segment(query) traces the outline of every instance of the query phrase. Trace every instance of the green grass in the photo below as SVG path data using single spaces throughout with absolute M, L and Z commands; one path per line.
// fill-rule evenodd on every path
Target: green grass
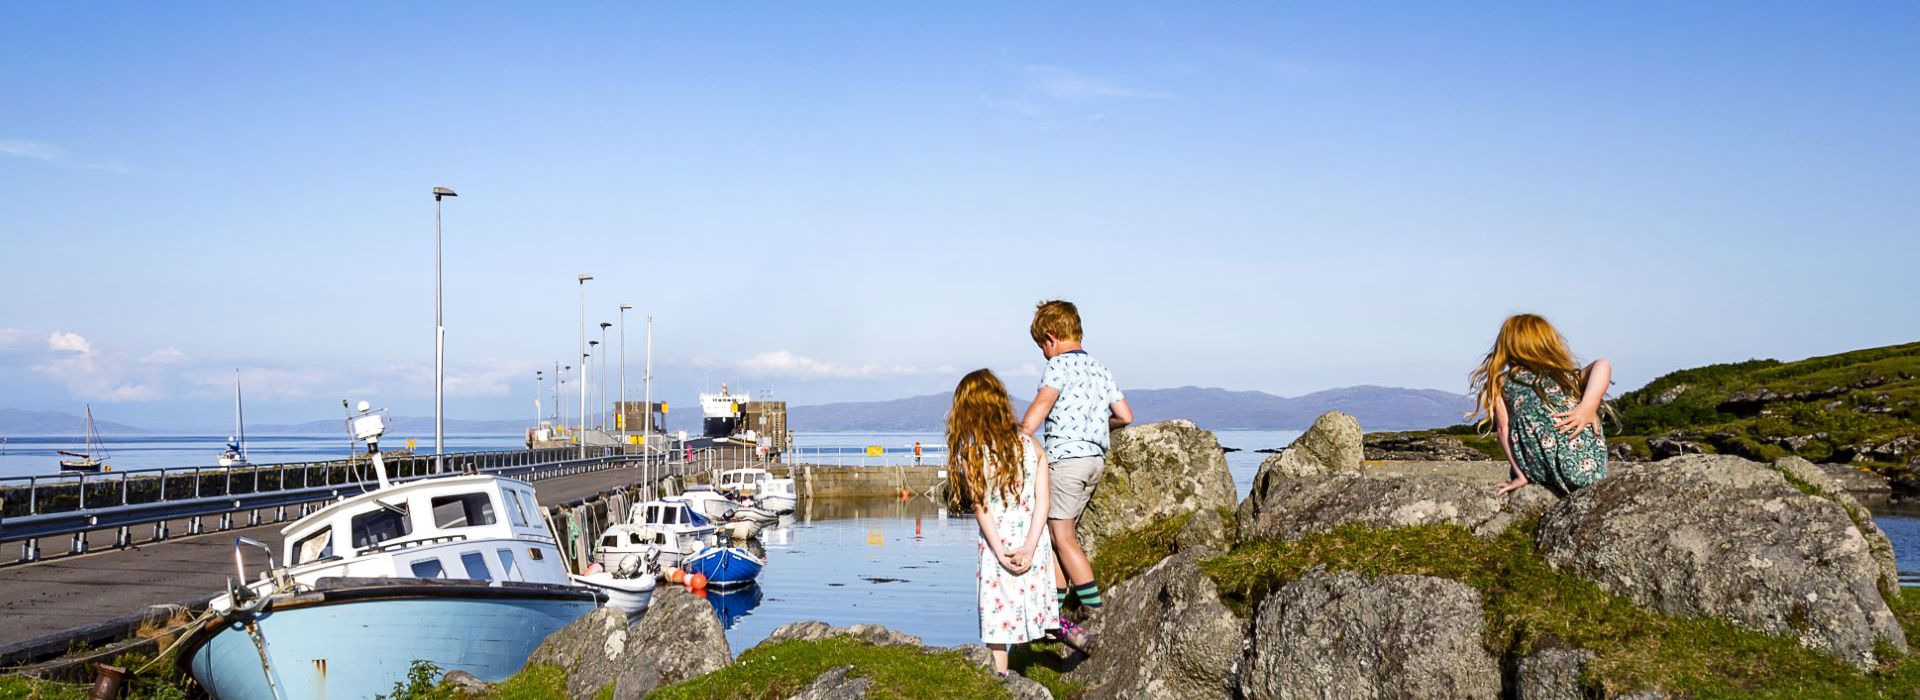
M 1920 657 L 1889 655 L 1882 667 L 1867 673 L 1786 639 L 1741 629 L 1719 620 L 1672 618 L 1642 609 L 1576 576 L 1553 571 L 1535 552 L 1533 524 L 1518 525 L 1492 541 L 1479 540 L 1463 527 L 1443 525 L 1386 530 L 1349 526 L 1292 541 L 1269 540 L 1245 544 L 1203 564 L 1230 604 L 1246 612 L 1276 590 L 1318 565 L 1367 575 L 1425 575 L 1456 579 L 1479 590 L 1484 596 L 1486 647 L 1497 656 L 1524 655 L 1537 648 L 1562 645 L 1595 651 L 1586 681 L 1612 694 L 1657 686 L 1673 696 L 1708 698 L 1913 698 L 1920 685 Z M 1920 594 L 1901 593 L 1889 600 L 1911 639 L 1920 639 Z
M 915 647 L 875 646 L 845 636 L 816 641 L 786 641 L 755 646 L 723 669 L 689 681 L 662 688 L 647 696 L 649 700 L 773 700 L 798 694 L 822 673 L 836 666 L 853 665 L 852 676 L 873 679 L 867 696 L 876 699 L 984 700 L 1010 697 L 998 680 L 956 652 L 931 653 Z
M 1175 537 L 1191 517 L 1191 512 L 1152 522 L 1121 534 L 1100 541 L 1093 558 L 1094 571 L 1103 588 L 1108 589 L 1145 571 L 1176 551 Z

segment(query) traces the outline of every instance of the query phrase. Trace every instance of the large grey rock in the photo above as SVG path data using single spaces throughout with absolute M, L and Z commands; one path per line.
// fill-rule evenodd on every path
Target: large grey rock
M 1080 522 L 1077 533 L 1085 550 L 1091 555 L 1101 540 L 1158 520 L 1198 510 L 1233 507 L 1235 492 L 1232 476 L 1215 435 L 1183 419 L 1130 427 L 1113 433 L 1104 476 Z
M 1343 474 L 1359 474 L 1363 468 L 1363 434 L 1356 418 L 1343 412 L 1331 411 L 1320 416 L 1311 427 L 1280 453 L 1264 460 L 1257 470 L 1249 497 L 1240 503 L 1237 513 L 1240 523 L 1250 522 L 1262 514 L 1270 498 L 1271 491 L 1280 485 L 1299 478 Z
M 590 700 L 611 683 L 615 700 L 637 700 L 658 687 L 687 680 L 721 668 L 732 659 L 723 628 L 709 603 L 680 588 L 664 586 L 656 590 L 649 608 L 630 628 L 624 614 L 609 608 L 599 609 L 549 636 L 535 651 L 528 663 L 555 664 L 568 672 L 568 695 L 576 700 Z
M 1234 543 L 1233 525 L 1216 509 L 1203 509 L 1194 513 L 1175 535 L 1175 543 L 1177 551 L 1192 551 L 1204 553 L 1203 556 L 1213 556 L 1226 553 Z
M 872 679 L 863 677 L 854 677 L 849 674 L 855 667 L 848 665 L 834 667 L 818 676 L 810 686 L 799 694 L 792 696 L 787 700 L 865 700 Z
M 1085 698 L 1231 698 L 1245 651 L 1247 622 L 1222 605 L 1214 584 L 1198 567 L 1200 552 L 1184 551 L 1105 592 L 1106 608 L 1089 623 L 1099 642 L 1092 655 L 1067 674 L 1068 679 L 1085 685 Z
M 1418 432 L 1382 432 L 1368 433 L 1363 437 L 1364 457 L 1368 460 L 1408 460 L 1471 461 L 1489 459 L 1486 455 L 1467 445 L 1457 436 L 1422 431 Z
M 1619 470 L 1550 509 L 1542 518 L 1537 539 L 1543 556 L 1555 567 L 1582 575 L 1604 589 L 1662 613 L 1679 616 L 1721 618 L 1750 629 L 1782 635 L 1864 668 L 1876 663 L 1875 644 L 1884 641 L 1904 652 L 1908 642 L 1881 595 L 1885 571 L 1870 541 L 1838 502 L 1800 492 L 1779 470 L 1733 456 L 1689 455 Z
M 1847 482 L 1835 476 L 1833 470 L 1798 457 L 1788 457 L 1775 462 L 1772 466 L 1786 476 L 1812 488 L 1817 496 L 1830 500 L 1843 509 L 1867 541 L 1870 552 L 1881 569 L 1881 592 L 1897 590 L 1900 585 L 1896 557 L 1890 540 L 1873 519 L 1871 512 L 1854 498 Z
M 814 641 L 843 636 L 876 646 L 922 646 L 922 641 L 919 637 L 891 630 L 881 625 L 866 623 L 860 623 L 847 627 L 837 627 L 821 621 L 800 621 L 780 625 L 759 644 L 767 644 L 789 640 Z
M 1420 576 L 1386 576 L 1371 580 L 1355 573 L 1315 570 L 1268 596 L 1255 618 L 1252 654 L 1239 686 L 1246 700 L 1421 698 L 1499 698 L 1502 689 L 1499 662 L 1482 646 L 1483 615 L 1480 592 L 1453 580 Z
M 1518 661 L 1514 681 L 1514 700 L 1586 700 L 1590 695 L 1581 681 L 1581 676 L 1587 663 L 1593 658 L 1593 653 L 1585 650 L 1557 648 L 1539 649 Z
M 1450 476 L 1427 474 L 1378 475 L 1370 474 L 1334 474 L 1268 480 L 1263 490 L 1250 495 L 1238 524 L 1241 541 L 1263 538 L 1292 538 L 1330 531 L 1345 524 L 1390 528 L 1449 523 L 1466 527 L 1482 538 L 1494 537 L 1515 523 L 1546 511 L 1557 499 L 1544 488 L 1533 484 L 1505 496 L 1496 496 L 1494 485 Z

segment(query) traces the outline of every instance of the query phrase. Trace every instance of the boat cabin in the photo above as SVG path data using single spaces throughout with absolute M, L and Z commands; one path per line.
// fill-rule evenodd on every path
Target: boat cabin
M 531 484 L 497 476 L 478 475 L 432 479 L 397 485 L 337 502 L 284 528 L 283 567 L 296 582 L 308 584 L 327 576 L 471 579 L 495 582 L 512 581 L 566 584 L 569 578 L 555 539 L 545 521 Z
M 689 502 L 682 500 L 646 501 L 634 506 L 629 520 L 636 524 L 664 526 L 674 529 L 694 530 L 711 529 L 715 527 L 707 517 L 693 509 Z
M 772 479 L 772 475 L 764 469 L 751 468 L 722 471 L 715 486 L 718 491 L 738 493 L 751 496 L 761 492 Z

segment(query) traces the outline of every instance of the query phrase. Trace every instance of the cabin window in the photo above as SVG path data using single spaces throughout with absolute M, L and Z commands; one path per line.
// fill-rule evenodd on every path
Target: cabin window
M 502 569 L 505 579 L 518 581 L 525 579 L 519 569 L 512 549 L 502 548 L 497 550 Z
M 412 562 L 410 567 L 414 577 L 428 579 L 444 577 L 444 569 L 439 559 L 424 559 Z
M 618 535 L 607 535 L 603 537 L 602 544 L 603 547 L 618 547 L 620 544 Z
M 635 545 L 643 544 L 642 536 L 638 533 L 629 533 L 630 544 Z
M 488 581 L 492 580 L 484 555 L 479 552 L 466 552 L 461 555 L 461 561 L 469 579 L 474 579 Z
M 327 527 L 299 540 L 296 544 L 294 550 L 294 560 L 291 564 L 299 564 L 328 558 L 333 556 L 331 537 L 332 527 Z
M 508 489 L 501 491 L 506 500 L 505 507 L 514 526 L 519 527 L 527 527 L 528 521 L 524 507 L 521 502 L 520 493 L 516 490 Z
M 487 493 L 473 493 L 460 495 L 435 497 L 431 500 L 436 526 L 441 529 L 493 525 L 496 521 L 492 501 Z
M 382 508 L 355 516 L 351 519 L 351 528 L 353 535 L 353 545 L 356 549 L 372 546 L 388 540 L 405 536 L 411 533 L 411 522 L 404 508 L 397 509 L 382 507 Z
M 540 509 L 534 493 L 530 491 L 521 491 L 520 507 L 523 512 L 522 515 L 525 522 L 536 525 L 540 522 L 539 515 Z

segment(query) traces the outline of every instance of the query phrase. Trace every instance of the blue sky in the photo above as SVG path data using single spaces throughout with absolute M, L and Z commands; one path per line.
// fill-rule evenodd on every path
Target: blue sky
M 655 317 L 658 393 L 689 408 L 693 392 L 725 380 L 801 404 L 943 391 L 967 368 L 994 366 L 1024 392 L 1039 358 L 1024 332 L 1032 303 L 1055 296 L 1081 302 L 1092 347 L 1130 388 L 1203 385 L 1291 394 L 1360 383 L 1458 390 L 1504 314 L 1531 309 L 1556 320 L 1582 355 L 1613 357 L 1623 389 L 1684 366 L 1757 357 L 1793 358 L 1911 340 L 1920 321 L 1913 265 L 1920 199 L 1920 7 L 1909 3 L 1306 6 L 797 4 L 685 6 L 384 3 L 323 5 L 45 3 L 0 9 L 0 297 L 0 407 L 79 409 L 146 426 L 218 428 L 235 366 L 247 376 L 251 412 L 264 421 L 330 417 L 341 397 L 367 398 L 407 415 L 431 411 L 433 185 L 458 189 L 446 209 L 450 416 L 530 417 L 534 371 L 575 353 L 575 274 L 589 273 L 590 324 L 613 319 L 621 301 Z M 630 385 L 637 385 L 640 334 L 629 335 Z

